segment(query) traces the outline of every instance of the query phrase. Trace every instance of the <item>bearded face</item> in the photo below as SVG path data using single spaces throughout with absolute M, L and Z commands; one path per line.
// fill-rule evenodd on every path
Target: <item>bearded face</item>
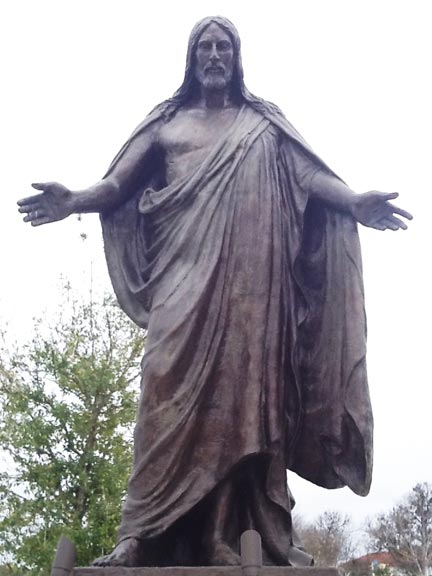
M 234 67 L 234 49 L 230 37 L 220 26 L 215 23 L 211 23 L 204 31 L 201 35 L 196 46 L 195 61 L 195 76 L 200 85 L 207 90 L 223 90 L 228 87 L 232 80 Z

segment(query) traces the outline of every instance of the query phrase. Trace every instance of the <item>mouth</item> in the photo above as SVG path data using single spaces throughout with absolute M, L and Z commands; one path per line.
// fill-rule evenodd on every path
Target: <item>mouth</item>
M 205 69 L 205 73 L 217 73 L 222 74 L 225 72 L 223 68 L 219 66 L 211 66 Z

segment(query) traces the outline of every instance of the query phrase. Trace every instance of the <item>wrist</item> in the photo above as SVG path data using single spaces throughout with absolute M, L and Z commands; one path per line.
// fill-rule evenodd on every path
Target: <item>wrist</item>
M 347 200 L 347 211 L 351 216 L 357 220 L 358 210 L 359 205 L 361 201 L 361 194 L 359 194 L 353 193 Z
M 66 201 L 66 208 L 69 214 L 70 215 L 74 213 L 78 213 L 80 212 L 79 205 L 79 198 L 80 194 L 77 192 L 73 192 L 71 191 Z

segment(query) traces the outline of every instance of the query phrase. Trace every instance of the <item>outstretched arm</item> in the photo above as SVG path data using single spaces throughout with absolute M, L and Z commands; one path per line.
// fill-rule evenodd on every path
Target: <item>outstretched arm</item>
M 22 199 L 18 201 L 19 212 L 26 214 L 24 221 L 36 226 L 61 220 L 74 213 L 97 212 L 101 213 L 110 211 L 123 203 L 131 196 L 140 180 L 150 176 L 157 166 L 159 153 L 157 142 L 158 123 L 155 123 L 133 140 L 108 177 L 100 181 L 94 185 L 81 191 L 72 191 L 60 183 L 54 182 L 38 183 L 31 185 L 42 193 Z
M 80 192 L 73 192 L 63 185 L 57 182 L 33 183 L 32 187 L 42 193 L 18 200 L 19 212 L 26 214 L 23 222 L 30 222 L 33 227 L 61 220 L 74 213 L 95 212 L 102 212 L 122 201 L 118 185 L 114 179 L 108 178 Z
M 400 217 L 407 220 L 412 220 L 412 215 L 406 211 L 394 205 L 389 201 L 398 197 L 398 193 L 384 193 L 376 191 L 370 191 L 365 193 L 357 194 L 336 177 L 323 171 L 319 171 L 314 175 L 311 185 L 311 196 L 338 210 L 351 214 L 357 221 L 366 226 L 381 230 L 391 229 L 395 231 L 399 229 L 407 229 L 407 225 Z

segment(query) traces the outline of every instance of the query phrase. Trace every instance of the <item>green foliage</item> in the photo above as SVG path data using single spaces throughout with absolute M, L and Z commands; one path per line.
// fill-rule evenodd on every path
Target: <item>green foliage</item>
M 428 574 L 429 570 L 432 565 L 432 485 L 427 483 L 421 483 L 416 485 L 404 499 L 388 513 L 379 515 L 369 524 L 368 531 L 372 546 L 376 549 L 390 552 L 398 566 L 413 574 Z
M 373 566 L 372 568 L 372 572 L 373 576 L 391 576 L 393 575 L 393 571 L 391 567 L 387 565 L 379 564 L 377 566 Z
M 21 569 L 12 564 L 3 564 L 1 565 L 0 566 L 0 576 L 25 576 L 25 572 Z
M 132 456 L 131 430 L 136 408 L 136 386 L 145 337 L 144 332 L 133 325 L 109 298 L 99 303 L 77 303 L 67 288 L 64 304 L 54 327 L 48 327 L 41 321 L 36 322 L 34 339 L 20 349 L 11 352 L 2 347 L 0 359 L 0 447 L 10 460 L 12 471 L 0 474 L 0 555 L 34 575 L 48 575 L 60 535 L 64 534 L 74 541 L 78 550 L 77 564 L 86 565 L 97 556 L 110 550 L 113 546 Z

